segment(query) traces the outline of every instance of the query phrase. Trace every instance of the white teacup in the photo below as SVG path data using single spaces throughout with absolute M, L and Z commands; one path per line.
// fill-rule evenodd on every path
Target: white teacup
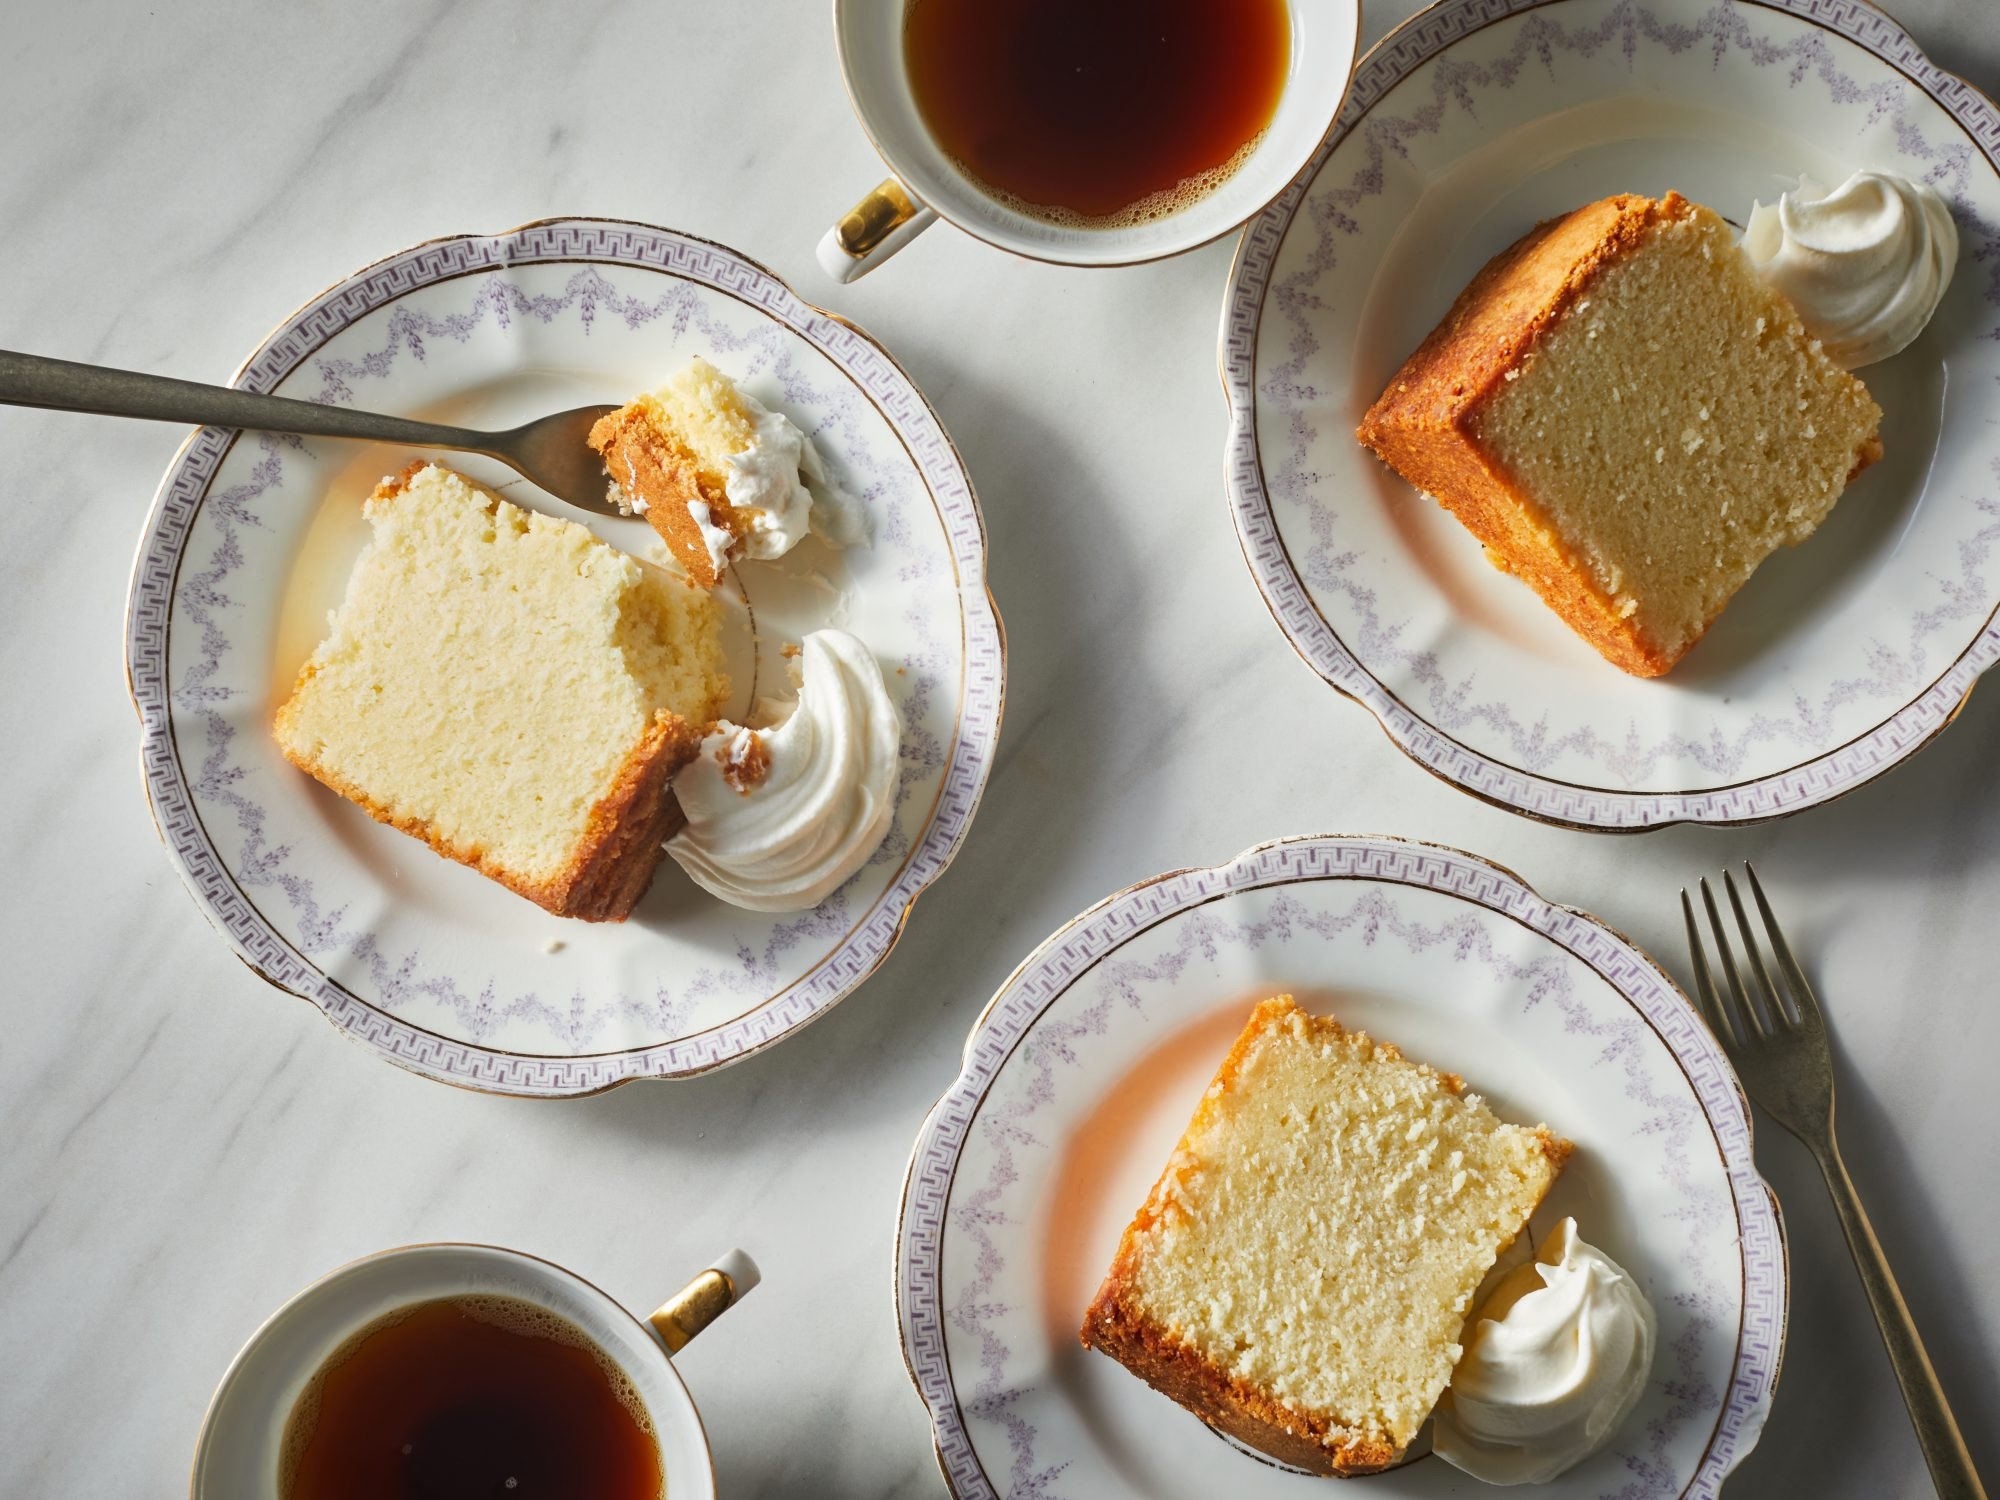
M 1262 141 L 1232 175 L 1206 195 L 1162 219 L 1112 228 L 1077 228 L 1041 220 L 1000 203 L 947 157 L 921 118 L 906 67 L 903 40 L 907 0 L 834 0 L 835 37 L 850 103 L 892 175 L 861 200 L 822 237 L 817 254 L 823 270 L 845 284 L 880 265 L 941 216 L 995 246 L 1038 260 L 1086 266 L 1126 265 L 1171 256 L 1235 230 L 1281 194 L 1333 128 L 1355 67 L 1359 33 L 1359 0 L 1289 0 L 1291 50 L 1289 69 L 1280 102 Z
M 344 1341 L 376 1319 L 405 1305 L 476 1294 L 514 1298 L 545 1308 L 584 1333 L 622 1369 L 643 1400 L 659 1447 L 662 1471 L 671 1500 L 714 1500 L 713 1461 L 698 1413 L 669 1356 L 756 1285 L 760 1275 L 748 1255 L 732 1250 L 643 1322 L 594 1286 L 559 1266 L 516 1251 L 474 1244 L 425 1244 L 384 1251 L 348 1264 L 305 1288 L 270 1317 L 237 1355 L 216 1389 L 204 1422 L 193 1465 L 190 1500 L 246 1500 L 275 1494 L 285 1424 L 306 1384 Z

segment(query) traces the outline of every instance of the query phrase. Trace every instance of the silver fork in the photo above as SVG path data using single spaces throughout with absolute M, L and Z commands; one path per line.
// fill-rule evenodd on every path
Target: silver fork
M 614 517 L 623 514 L 607 496 L 608 480 L 600 457 L 585 441 L 592 424 L 616 407 L 600 405 L 569 409 L 505 431 L 487 432 L 416 421 L 342 407 L 0 350 L 0 403 L 114 416 L 390 443 L 406 447 L 476 452 L 497 460 L 556 497 L 579 508 Z
M 1834 1082 L 1827 1029 L 1818 1003 L 1778 925 L 1752 866 L 1745 862 L 1746 875 L 1784 984 L 1774 985 L 1733 878 L 1725 871 L 1722 882 L 1744 947 L 1755 994 L 1746 989 L 1709 881 L 1701 879 L 1699 888 L 1727 982 L 1727 996 L 1720 994 L 1712 978 L 1689 893 L 1683 888 L 1681 897 L 1698 996 L 1708 1025 L 1729 1056 L 1753 1100 L 1808 1147 L 1820 1167 L 1882 1335 L 1938 1496 L 1953 1500 L 1985 1500 L 1985 1493 L 1916 1327 L 1838 1151 L 1834 1125 Z

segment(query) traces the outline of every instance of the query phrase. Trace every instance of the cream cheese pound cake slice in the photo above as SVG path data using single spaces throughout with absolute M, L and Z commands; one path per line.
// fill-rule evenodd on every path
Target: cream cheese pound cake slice
M 704 728 L 722 709 L 727 694 L 714 601 L 663 571 L 601 543 L 583 526 L 517 508 L 442 466 L 419 464 L 376 488 L 363 507 L 372 529 L 329 630 L 275 716 L 274 735 L 288 760 L 370 813 L 559 915 L 621 921 L 642 895 L 680 818 L 670 779 L 698 750 Z
M 1539 226 L 1486 265 L 1366 413 L 1357 435 L 1404 478 L 1445 506 L 1485 544 L 1490 561 L 1519 577 L 1606 659 L 1636 676 L 1662 675 L 1692 647 L 1757 567 L 1780 546 L 1803 542 L 1824 520 L 1852 478 L 1882 453 L 1877 402 L 1808 335 L 1792 305 L 1767 285 L 1720 216 L 1671 192 L 1658 201 L 1629 194 L 1602 200 Z
M 1085 1317 L 1081 1337 L 1220 1430 L 1288 1464 L 1326 1475 L 1368 1474 L 1393 1464 L 1429 1416 L 1458 1361 L 1462 1327 L 1479 1285 L 1545 1194 L 1572 1148 L 1546 1130 L 1503 1123 L 1455 1077 L 1405 1059 L 1395 1048 L 1304 1012 L 1285 995 L 1259 1004 L 1213 1080 L 1151 1194 L 1125 1232 L 1108 1275 Z

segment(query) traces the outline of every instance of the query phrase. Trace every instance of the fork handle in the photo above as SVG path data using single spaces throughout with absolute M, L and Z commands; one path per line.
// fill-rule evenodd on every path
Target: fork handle
M 1986 1500 L 1986 1493 L 1975 1471 L 1968 1450 L 1902 1294 L 1834 1142 L 1830 1140 L 1818 1159 L 1849 1247 L 1884 1340 L 1935 1489 L 1941 1500 Z
M 0 350 L 0 403 L 104 415 L 392 443 L 405 446 L 484 451 L 488 436 L 461 429 L 318 403 L 10 351 Z

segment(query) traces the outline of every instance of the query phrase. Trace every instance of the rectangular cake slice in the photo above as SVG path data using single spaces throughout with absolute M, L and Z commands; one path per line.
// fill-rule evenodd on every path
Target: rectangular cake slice
M 727 696 L 714 601 L 659 569 L 601 543 L 584 526 L 514 507 L 442 466 L 419 464 L 378 486 L 364 506 L 373 534 L 350 575 L 345 597 L 274 721 L 275 737 L 287 759 L 363 809 L 562 916 L 621 921 L 640 898 L 680 817 L 670 784 Z
M 1426 1420 L 1453 1372 L 1465 1317 L 1478 1286 L 1552 1184 L 1571 1147 L 1546 1130 L 1503 1123 L 1457 1078 L 1405 1059 L 1395 1048 L 1303 1011 L 1285 995 L 1259 1004 L 1217 1073 L 1155 1187 L 1122 1237 L 1110 1271 L 1084 1319 L 1081 1338 L 1222 1431 L 1284 1462 L 1325 1475 L 1367 1474 L 1393 1464 Z
M 1487 264 L 1365 414 L 1357 435 L 1404 478 L 1445 506 L 1486 546 L 1490 560 L 1528 583 L 1559 616 L 1612 663 L 1640 677 L 1663 674 L 1690 649 L 1765 557 L 1812 534 L 1859 470 L 1880 456 L 1880 409 L 1862 384 L 1830 361 L 1785 299 L 1765 284 L 1718 215 L 1671 192 L 1659 201 L 1626 194 L 1590 204 L 1539 226 Z

